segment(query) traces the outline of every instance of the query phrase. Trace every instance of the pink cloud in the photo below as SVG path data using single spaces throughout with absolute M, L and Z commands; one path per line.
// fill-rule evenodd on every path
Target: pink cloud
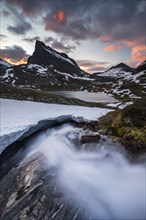
M 104 48 L 104 52 L 105 51 L 109 52 L 116 51 L 122 48 L 122 46 L 118 45 L 112 45 L 112 44 Z
M 130 62 L 132 62 L 136 64 L 136 65 L 140 65 L 146 58 L 146 45 L 139 42 L 141 41 L 137 40 L 139 39 L 132 41 L 125 41 L 122 43 L 126 45 L 124 46 L 131 47 L 131 55 Z

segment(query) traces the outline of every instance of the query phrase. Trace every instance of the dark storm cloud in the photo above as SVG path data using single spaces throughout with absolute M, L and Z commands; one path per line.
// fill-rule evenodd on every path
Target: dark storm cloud
M 66 46 L 61 42 L 59 42 L 55 41 L 57 42 L 54 41 L 51 46 L 55 49 L 58 50 L 63 51 L 67 53 L 68 53 L 75 49 L 75 46 L 66 45 Z
M 48 38 L 45 38 L 44 42 L 50 44 L 47 46 L 50 46 L 54 49 L 65 52 L 66 53 L 72 52 L 71 51 L 76 49 L 76 45 L 79 43 L 77 42 L 71 45 L 67 44 L 68 43 L 64 40 L 66 39 L 55 39 L 51 37 L 46 37 Z
M 44 19 L 45 29 L 47 31 L 53 31 L 70 37 L 77 40 L 88 39 L 95 39 L 99 38 L 103 41 L 105 41 L 105 37 L 103 37 L 108 35 L 108 38 L 106 38 L 106 42 L 118 41 L 125 40 L 134 40 L 138 38 L 140 42 L 144 42 L 145 36 L 145 29 L 144 31 L 145 23 L 145 1 L 130 0 L 128 1 L 111 1 L 113 0 L 107 1 L 87 1 L 83 1 L 76 1 L 75 0 L 76 4 L 70 4 L 65 1 L 66 4 L 63 4 L 63 9 L 59 9 L 65 11 L 66 17 L 66 23 L 64 24 L 57 22 L 54 19 L 53 14 L 55 10 L 53 6 L 53 10 L 48 13 Z M 56 11 L 59 8 L 56 4 Z
M 15 60 L 19 60 L 23 59 L 23 58 L 28 56 L 28 55 L 24 49 L 23 48 L 16 45 L 12 46 L 14 47 L 5 47 L 5 49 L 1 49 L 1 55 L 2 59 L 4 57 L 8 57 Z
M 40 37 L 38 36 L 34 36 L 36 37 L 28 38 L 30 37 L 22 39 L 24 41 L 25 41 L 29 43 L 33 43 L 38 40 L 40 40 Z
M 75 40 L 90 39 L 96 39 L 100 38 L 102 41 L 107 42 L 126 40 L 133 40 L 137 39 L 141 42 L 144 42 L 145 38 L 145 6 L 146 8 L 145 0 L 106 0 L 75 0 L 58 0 L 54 1 L 50 0 L 32 0 L 34 1 L 26 0 L 4 0 L 9 4 L 17 7 L 22 10 L 24 15 L 30 16 L 40 16 L 41 12 L 43 13 L 43 20 L 44 26 L 46 31 L 52 31 L 69 37 Z M 55 13 L 58 11 L 63 11 L 65 16 L 65 22 L 59 22 L 59 19 L 55 19 Z
M 9 31 L 13 34 L 19 35 L 23 35 L 26 34 L 29 30 L 33 30 L 32 29 L 31 23 L 30 25 L 28 22 L 24 22 L 21 24 L 19 24 L 15 26 L 8 25 L 7 30 L 8 28 L 8 32 Z
M 47 11 L 49 6 L 49 1 L 47 0 L 4 0 L 7 4 L 18 7 L 18 8 L 22 9 L 24 15 L 31 16 L 29 17 L 33 16 L 38 15 L 41 11 L 46 9 Z
M 144 40 L 145 34 L 145 15 L 146 5 L 144 0 L 140 1 L 134 0 L 124 1 L 121 0 L 117 1 L 107 1 L 105 5 L 102 5 L 98 11 L 95 16 L 97 21 L 98 21 L 98 30 L 101 31 L 103 37 L 103 35 L 109 34 L 110 38 L 107 38 L 105 42 L 110 42 L 110 40 L 118 40 L 116 41 L 123 40 L 133 40 L 139 38 L 139 41 Z
M 16 0 L 2 0 L 5 2 L 10 5 L 16 6 L 17 7 L 21 9 L 22 9 L 24 14 L 31 17 L 32 16 L 36 16 L 41 13 L 40 12 L 44 11 L 46 12 L 50 11 L 54 12 L 60 9 L 64 8 L 68 10 L 68 11 L 72 11 L 75 7 L 79 7 L 87 4 L 87 2 L 89 6 L 92 3 L 88 0 L 52 0 Z M 97 0 L 91 0 L 95 2 Z
M 14 17 L 13 21 L 14 23 L 14 25 L 8 25 L 7 27 L 8 31 L 9 31 L 13 34 L 19 35 L 23 35 L 27 33 L 29 31 L 33 29 L 31 23 L 30 24 L 27 20 L 26 22 L 26 18 L 18 11 L 18 9 L 10 5 L 8 6 L 7 6 L 9 10 L 10 10 Z

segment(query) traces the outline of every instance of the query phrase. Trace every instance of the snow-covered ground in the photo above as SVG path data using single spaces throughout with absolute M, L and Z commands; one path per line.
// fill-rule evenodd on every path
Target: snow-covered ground
M 6 67 L 11 67 L 13 65 L 3 60 L 0 60 L 0 64 Z
M 4 99 L 0 99 L 1 109 L 1 127 L 0 136 L 2 145 L 0 151 L 1 153 L 8 145 L 8 144 L 12 143 L 20 137 L 25 133 L 32 127 L 38 124 L 38 122 L 42 121 L 43 120 L 54 120 L 61 116 L 68 117 L 68 116 L 77 118 L 80 117 L 84 118 L 86 120 L 96 120 L 100 117 L 111 111 L 111 110 L 103 108 L 94 108 L 78 106 L 63 105 L 57 104 L 51 104 L 39 103 L 27 101 L 23 101 Z
M 127 76 L 127 75 L 131 74 L 131 72 L 127 72 L 125 71 L 121 68 L 113 68 L 111 69 L 110 69 L 102 73 L 98 74 L 98 76 L 115 77 Z

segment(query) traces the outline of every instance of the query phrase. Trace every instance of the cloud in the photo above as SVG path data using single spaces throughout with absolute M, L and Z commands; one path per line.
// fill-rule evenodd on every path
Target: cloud
M 54 49 L 62 51 L 66 53 L 72 52 L 71 51 L 76 49 L 76 44 L 77 46 L 78 42 L 73 43 L 70 45 L 65 41 L 67 40 L 60 38 L 61 39 L 56 38 L 48 37 L 44 39 L 45 43 L 49 43 L 49 47 L 50 46 Z
M 29 43 L 33 43 L 38 40 L 40 40 L 40 37 L 38 36 L 34 36 L 36 37 L 28 38 L 30 37 L 22 39 L 24 41 L 25 41 Z
M 0 45 L 4 45 L 7 41 L 6 38 L 7 40 L 7 36 L 2 34 L 0 34 Z
M 135 66 L 139 65 L 145 60 L 146 54 L 146 45 L 142 43 L 140 43 L 138 39 L 137 40 L 133 40 L 133 41 L 126 40 L 122 42 L 124 48 L 125 47 L 129 47 L 131 50 L 131 55 L 129 63 L 131 63 L 131 65 Z
M 9 7 L 8 5 L 9 10 L 10 10 L 14 17 L 13 21 L 14 23 L 14 25 L 8 25 L 7 27 L 8 31 L 12 33 L 13 34 L 20 35 L 24 35 L 29 31 L 33 29 L 31 23 L 28 22 L 17 9 L 18 8 L 15 8 L 10 5 Z
M 10 12 L 6 10 L 2 10 L 2 14 L 5 18 L 6 17 L 10 16 L 11 13 Z
M 54 38 L 53 38 L 49 36 L 50 37 L 46 37 L 44 41 L 46 42 L 44 43 L 50 43 L 54 41 Z
M 6 38 L 8 36 L 1 34 L 0 33 L 0 38 Z
M 27 16 L 31 16 L 30 17 L 38 15 L 42 10 L 46 9 L 46 11 L 48 10 L 49 6 L 49 1 L 47 0 L 43 0 L 43 2 L 39 0 L 30 0 L 32 1 L 28 0 L 5 0 L 5 2 L 9 5 L 17 7 L 22 10 L 23 14 Z
M 100 62 L 93 60 L 79 60 L 75 61 L 77 62 L 81 69 L 82 69 L 87 72 L 91 73 L 103 71 L 107 70 L 107 67 L 106 66 L 110 63 L 106 62 Z
M 104 51 L 110 52 L 115 51 L 116 51 L 122 48 L 122 46 L 118 45 L 110 45 L 106 47 L 105 46 Z
M 61 42 L 59 42 L 55 41 L 57 42 L 54 41 L 51 46 L 55 49 L 58 50 L 63 51 L 67 53 L 68 53 L 75 49 L 75 46 L 66 45 L 66 46 Z
M 131 57 L 131 61 L 135 61 L 136 63 L 136 65 L 140 65 L 144 60 L 146 55 L 146 46 L 144 45 L 139 45 L 141 46 L 136 46 L 132 48 Z
M 54 15 L 54 17 L 53 15 L 54 20 L 59 21 L 57 22 L 61 23 L 65 22 L 66 18 L 65 11 L 63 10 L 59 10 L 61 11 L 57 11 Z
M 102 41 L 102 37 L 109 34 L 109 37 L 107 39 L 108 42 L 119 41 L 125 39 L 134 39 L 138 37 L 144 40 L 144 33 L 143 29 L 145 20 L 145 14 L 144 10 L 139 12 L 139 4 L 144 1 L 137 1 L 133 0 L 131 3 L 131 0 L 127 1 L 103 1 L 92 1 L 92 4 L 87 1 L 78 1 L 78 6 L 72 3 L 66 3 L 62 0 L 60 0 L 64 6 L 64 11 L 66 14 L 66 24 L 62 25 L 58 25 L 58 22 L 54 19 L 55 7 L 52 6 L 52 10 L 46 16 L 44 20 L 45 28 L 46 31 L 53 31 L 57 33 L 62 33 L 63 35 L 71 37 L 75 39 L 96 39 L 100 38 Z M 56 3 L 56 10 L 58 10 L 58 6 Z
M 16 65 L 25 64 L 27 63 L 27 58 L 24 58 L 20 60 L 16 60 L 6 57 L 2 58 L 9 63 Z
M 28 31 L 32 29 L 32 25 L 27 22 L 23 22 L 23 24 L 19 24 L 15 26 L 8 25 L 7 30 L 8 28 L 8 32 L 9 30 L 12 34 L 21 35 L 25 35 Z
M 93 67 L 89 69 L 89 73 L 92 73 L 103 72 L 107 70 L 107 68 L 103 67 Z
M 145 0 L 132 0 L 134 1 L 129 0 L 125 1 L 121 0 L 101 0 L 103 1 L 92 0 L 92 5 L 89 0 L 84 0 L 68 1 L 64 0 L 54 1 L 42 0 L 44 1 L 36 0 L 31 1 L 29 0 L 5 0 L 6 3 L 12 6 L 14 6 L 22 10 L 23 14 L 32 17 L 41 15 L 43 19 L 44 26 L 46 31 L 52 31 L 63 35 L 68 36 L 76 40 L 87 39 L 101 39 L 110 33 L 110 34 L 107 40 L 109 42 L 117 41 L 127 39 L 132 40 L 136 38 L 141 38 L 144 42 L 145 26 L 145 8 L 146 10 Z M 41 11 L 44 15 L 42 16 Z
M 29 56 L 23 48 L 16 45 L 12 46 L 14 47 L 10 47 L 8 46 L 3 49 L 1 49 L 1 56 L 2 58 L 6 58 L 6 57 L 11 59 L 15 61 L 21 60 L 28 57 Z
M 104 0 L 100 1 L 96 0 L 92 0 L 92 4 L 90 0 L 80 0 L 72 1 L 62 0 L 54 1 L 42 0 L 44 1 L 36 0 L 31 1 L 29 0 L 3 0 L 7 5 L 12 6 L 18 9 L 23 13 L 20 14 L 28 18 L 35 19 L 33 18 L 37 17 L 41 18 L 45 31 L 49 33 L 50 31 L 60 35 L 60 36 L 77 41 L 97 39 L 104 43 L 108 43 L 109 45 L 110 47 L 105 48 L 105 51 L 114 51 L 120 49 L 117 45 L 121 45 L 121 47 L 129 47 L 131 50 L 131 59 L 135 59 L 136 56 L 140 60 L 140 55 L 135 56 L 134 47 L 145 45 L 145 34 L 146 30 L 145 15 L 146 7 L 145 0 L 125 0 Z M 19 32 L 17 26 L 14 29 L 13 25 L 10 29 L 14 32 Z M 125 41 L 130 42 L 136 42 L 133 47 L 128 44 L 125 44 Z

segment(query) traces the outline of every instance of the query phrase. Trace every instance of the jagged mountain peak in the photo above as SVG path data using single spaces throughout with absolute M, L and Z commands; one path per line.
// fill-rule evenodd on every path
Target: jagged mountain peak
M 35 46 L 37 47 L 42 46 L 46 46 L 42 41 L 36 40 Z
M 122 62 L 110 68 L 111 69 L 120 69 L 127 72 L 132 72 L 133 68 L 124 63 L 123 64 Z
M 35 50 L 38 50 L 42 48 L 42 49 L 46 49 L 48 52 L 52 53 L 52 51 L 55 55 L 55 53 L 65 58 L 69 58 L 73 63 L 77 65 L 77 63 L 65 53 L 63 52 L 59 52 L 55 50 L 49 46 L 47 46 L 41 41 L 37 40 L 35 44 Z
M 51 65 L 52 66 L 57 70 L 63 72 L 68 72 L 66 73 L 81 75 L 81 70 L 75 61 L 66 54 L 64 53 L 59 52 L 48 46 L 47 46 L 42 42 L 37 40 L 35 45 L 35 49 L 33 55 L 28 58 L 28 64 L 35 64 L 49 66 Z
M 54 50 L 50 47 L 45 45 L 46 44 L 41 41 L 37 40 L 35 44 L 35 50 L 45 49 L 50 50 L 50 52 Z

